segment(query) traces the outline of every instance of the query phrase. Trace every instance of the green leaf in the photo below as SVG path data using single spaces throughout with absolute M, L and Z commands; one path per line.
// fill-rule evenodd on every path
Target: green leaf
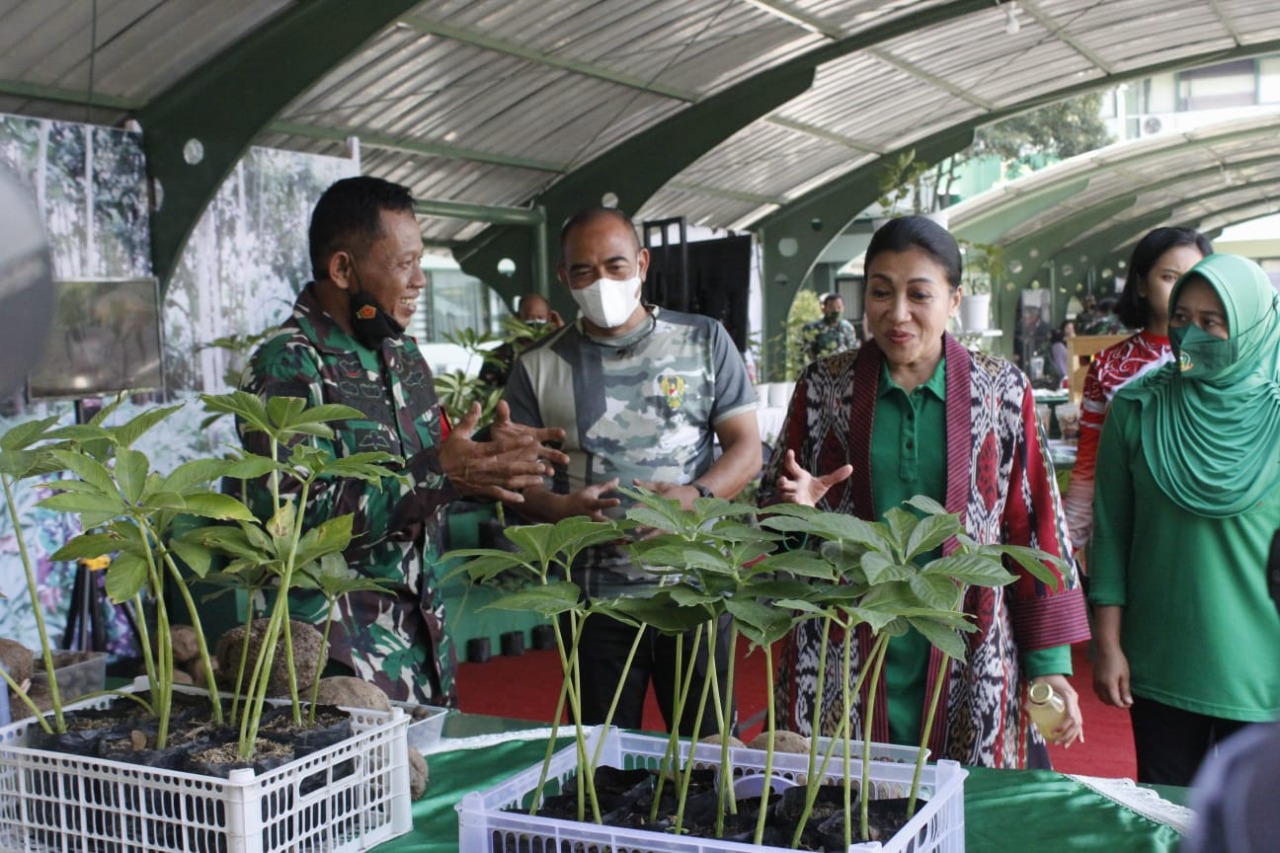
M 939 575 L 954 579 L 966 584 L 990 587 L 1002 586 L 1016 579 L 1014 575 L 1010 574 L 1001 563 L 998 557 L 972 553 L 955 553 L 932 561 L 923 568 L 922 573 L 928 575 Z
M 252 455 L 248 455 L 241 458 L 228 461 L 226 469 L 223 473 L 224 477 L 239 479 L 255 479 L 266 475 L 275 470 L 281 469 L 284 467 L 267 457 Z
M 960 590 L 950 578 L 940 575 L 915 574 L 906 581 L 911 589 L 927 607 L 943 610 L 959 608 L 960 602 Z
M 551 537 L 553 525 L 547 524 L 532 525 L 509 527 L 505 528 L 503 532 L 507 539 L 515 545 L 519 554 L 527 561 L 541 567 L 550 565 L 552 554 L 547 547 L 548 542 Z
M 751 571 L 785 572 L 794 576 L 825 580 L 835 580 L 835 571 L 829 562 L 808 551 L 785 551 L 770 555 L 753 567 Z
M 663 536 L 649 542 L 637 543 L 636 555 L 647 568 L 655 569 L 664 567 L 691 572 L 710 572 L 722 574 L 731 574 L 734 568 L 724 556 L 713 548 L 699 543 L 688 543 L 675 536 Z
M 670 636 L 682 634 L 708 621 L 708 611 L 698 608 L 673 606 L 664 594 L 651 597 L 630 597 L 594 602 L 591 609 L 593 613 L 597 613 L 634 625 L 643 624 L 662 634 Z
M 168 546 L 177 558 L 194 574 L 200 578 L 204 578 L 209 572 L 212 566 L 212 552 L 208 549 L 187 541 L 175 539 L 169 542 Z
M 897 617 L 897 613 L 878 610 L 868 607 L 843 607 L 843 612 L 853 619 L 853 624 L 866 624 L 873 633 L 878 633 L 894 622 Z
M 883 524 L 869 522 L 844 513 L 814 511 L 807 507 L 801 508 L 810 512 L 802 515 L 795 512 L 797 506 L 785 505 L 770 506 L 769 511 L 782 513 L 768 516 L 760 520 L 760 525 L 783 532 L 802 533 L 824 539 L 857 544 L 887 553 L 892 549 L 888 528 Z
M 103 495 L 118 496 L 118 489 L 109 469 L 100 462 L 80 452 L 73 450 L 53 450 L 52 453 L 58 461 L 75 476 L 97 488 L 98 492 Z
M 695 608 L 701 610 L 703 619 L 707 619 L 711 612 L 709 608 L 719 603 L 720 597 L 684 583 L 680 583 L 672 586 L 663 588 L 664 598 L 668 598 L 676 607 L 685 608 Z
M 545 617 L 552 617 L 564 612 L 580 608 L 580 590 L 577 585 L 569 582 L 554 582 L 549 584 L 533 587 L 504 595 L 482 609 L 496 609 L 525 612 L 536 612 Z
M 946 540 L 962 530 L 958 516 L 948 514 L 928 516 L 920 521 L 912 531 L 905 548 L 905 560 L 910 561 L 941 546 Z
M 350 406 L 337 404 L 323 404 L 304 409 L 293 414 L 287 422 L 282 421 L 278 425 L 284 428 L 295 429 L 300 426 L 310 424 L 320 424 L 328 422 L 364 419 L 366 415 L 359 410 Z
M 244 528 L 224 525 L 212 525 L 187 531 L 174 540 L 188 542 L 196 546 L 211 549 L 215 552 L 244 559 L 253 565 L 265 564 L 275 558 L 273 547 L 262 547 L 261 543 L 256 544 L 250 541 L 249 535 Z
M 72 561 L 80 559 L 91 559 L 116 552 L 123 546 L 120 536 L 107 533 L 86 533 L 77 536 L 67 542 L 49 558 L 54 561 Z
M 459 549 L 444 553 L 441 559 L 442 565 L 461 561 L 444 575 L 443 581 L 448 581 L 460 575 L 465 575 L 475 582 L 484 582 L 506 572 L 516 569 L 523 569 L 528 573 L 530 580 L 541 577 L 539 569 L 529 564 L 522 556 L 506 551 L 495 549 Z
M 0 448 L 6 455 L 18 451 L 26 450 L 31 444 L 44 439 L 49 428 L 60 419 L 55 415 L 44 419 L 28 421 L 15 426 L 0 437 Z
M 266 410 L 270 426 L 280 435 L 280 431 L 283 426 L 289 423 L 306 408 L 307 400 L 303 398 L 286 396 L 271 396 L 266 401 Z
M 107 520 L 125 512 L 125 505 L 118 496 L 83 493 L 60 493 L 38 501 L 37 505 L 54 511 L 77 513 L 98 518 L 105 516 Z M 99 526 L 85 521 L 84 526 L 88 528 Z
M 306 532 L 299 541 L 295 557 L 295 565 L 303 565 L 327 554 L 343 552 L 352 540 L 353 514 L 345 514 L 327 520 Z
M 252 394 L 239 390 L 221 395 L 200 394 L 200 398 L 206 411 L 216 414 L 230 414 L 240 419 L 250 431 L 256 431 L 271 434 L 270 425 L 265 405 L 260 398 Z
M 919 519 L 913 514 L 895 506 L 884 513 L 884 518 L 890 532 L 895 549 L 900 554 L 905 555 L 907 551 L 907 546 L 912 534 L 919 523 Z
M 907 504 L 919 510 L 927 516 L 944 515 L 952 515 L 946 511 L 944 506 L 934 499 L 925 495 L 917 495 L 904 502 Z
M 879 552 L 871 551 L 864 554 L 860 561 L 860 566 L 865 575 L 867 582 L 873 586 L 890 582 L 906 580 L 918 574 L 918 570 L 913 566 L 902 565 L 884 554 Z
M 6 451 L 0 454 L 0 473 L 12 480 L 26 478 L 37 465 L 41 457 L 39 451 Z
M 177 411 L 183 407 L 179 404 L 174 406 L 146 409 L 124 424 L 109 429 L 112 438 L 121 449 L 128 448 L 141 436 Z
M 225 474 L 231 463 L 230 459 L 202 458 L 186 462 L 178 466 L 166 476 L 162 478 L 162 488 L 166 491 L 182 494 L 193 488 L 202 488 L 217 484 Z
M 790 611 L 781 608 L 768 606 L 752 600 L 727 599 L 725 603 L 726 610 L 734 616 L 739 632 L 758 645 L 769 645 L 783 638 L 790 629 L 793 619 Z
M 251 511 L 243 503 L 228 495 L 211 492 L 186 495 L 184 499 L 185 512 L 202 517 L 229 520 L 252 521 L 254 517 Z
M 105 590 L 110 600 L 117 605 L 131 599 L 141 591 L 148 579 L 147 565 L 143 558 L 131 553 L 122 553 L 116 557 L 106 571 Z
M 1064 576 L 1068 573 L 1068 568 L 1064 560 L 1041 550 L 1023 546 L 1005 545 L 991 546 L 1014 560 L 1039 581 L 1055 589 L 1060 581 L 1044 563 L 1048 562 L 1053 564 Z
M 952 630 L 927 620 L 920 620 L 907 618 L 908 623 L 918 631 L 935 647 L 955 660 L 963 661 L 966 659 L 967 645 L 962 637 Z
M 114 474 L 126 501 L 131 505 L 136 505 L 142 495 L 150 468 L 149 461 L 142 452 L 124 447 L 117 450 Z

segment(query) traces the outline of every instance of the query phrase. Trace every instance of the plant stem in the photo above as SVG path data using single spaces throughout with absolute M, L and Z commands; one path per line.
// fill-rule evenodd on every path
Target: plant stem
M 209 693 L 214 723 L 220 726 L 223 722 L 222 704 L 212 665 L 211 658 L 196 604 L 177 566 L 169 552 L 165 550 L 162 554 L 162 560 L 174 580 L 187 608 L 195 635 L 200 659 L 203 664 L 206 677 L 206 688 Z
M 822 617 L 822 627 L 816 683 L 813 714 L 811 725 L 808 767 L 808 779 L 812 780 L 816 778 L 818 739 L 821 732 L 821 725 L 823 701 L 825 686 L 825 675 L 827 655 L 827 647 L 832 619 L 829 614 Z
M 28 708 L 36 721 L 46 734 L 53 735 L 54 731 L 47 719 L 17 682 L 13 679 L 5 668 L 0 665 L 0 676 L 8 686 L 8 690 L 18 697 Z
M 149 681 L 154 683 L 157 679 L 156 672 L 156 665 L 153 655 L 146 615 L 146 610 L 140 591 L 133 598 L 132 603 L 135 613 L 133 622 L 137 627 L 140 635 L 139 642 Z
M 598 824 L 603 823 L 598 800 L 586 752 L 585 735 L 582 722 L 581 705 L 581 670 L 576 652 L 573 657 L 572 686 L 569 697 L 571 708 L 575 723 L 576 747 L 578 755 L 577 765 L 578 787 L 578 818 L 580 822 L 585 820 L 585 806 L 584 797 L 589 801 L 594 822 Z M 583 626 L 589 615 L 582 615 L 575 611 L 570 611 L 573 647 L 576 651 Z
M 319 689 L 324 667 L 322 665 L 317 667 L 315 675 L 312 681 L 309 702 L 307 725 L 314 727 Z M 337 602 L 336 598 L 326 598 L 328 618 L 326 618 L 323 630 L 319 656 L 321 661 L 326 660 L 329 640 L 332 623 L 332 612 Z
M 560 725 L 570 686 L 571 669 L 569 659 L 565 650 L 559 619 L 554 619 L 552 624 L 562 668 L 562 680 L 556 707 L 542 767 L 530 808 L 530 815 L 534 817 L 542 801 L 542 795 L 549 772 Z
M 683 662 L 684 633 L 678 633 L 675 638 L 675 661 L 676 683 L 673 699 L 673 718 L 664 755 L 659 767 L 658 778 L 650 813 L 650 822 L 656 822 L 662 791 L 668 776 L 675 782 L 679 779 L 678 767 L 679 741 L 679 724 L 686 695 Z
M 38 583 L 25 542 L 23 531 L 12 489 L 11 481 L 8 476 L 0 476 L 8 509 L 26 576 L 27 587 L 38 632 L 49 688 L 57 733 L 64 733 L 66 729 L 62 711 L 62 703 L 54 671 L 52 653 L 42 607 L 38 593 Z M 43 716 L 37 712 L 37 717 L 43 721 Z
M 920 748 L 916 761 L 912 784 L 906 809 L 906 815 L 909 820 L 914 814 L 923 767 L 926 761 L 925 752 L 930 739 L 940 698 L 945 673 L 950 664 L 951 658 L 948 654 L 943 653 L 940 660 L 939 673 L 933 689 L 922 735 Z
M 887 634 L 878 635 L 869 658 L 875 663 L 868 690 L 868 699 L 863 728 L 863 738 L 864 742 L 859 810 L 861 840 L 868 840 L 869 832 L 869 814 L 868 809 L 871 796 L 869 772 L 870 764 L 870 748 L 873 726 L 875 702 L 884 660 L 886 656 L 889 639 Z M 851 844 L 849 820 L 850 816 L 850 803 L 846 789 L 845 820 L 846 845 Z
M 768 739 L 764 772 L 764 788 L 761 795 L 754 842 L 759 847 L 762 843 L 769 798 L 774 755 L 774 737 L 776 725 L 774 702 L 770 701 L 766 704 Z M 766 666 L 766 696 L 771 699 L 774 693 L 774 685 L 772 659 L 772 647 L 766 643 L 764 647 Z
M 162 750 L 167 747 L 168 730 L 172 705 L 173 676 L 172 633 L 164 596 L 163 577 L 156 563 L 154 550 L 151 544 L 152 538 L 144 520 L 133 519 L 139 526 L 146 556 L 147 573 L 156 607 L 156 639 L 157 656 L 156 677 L 151 687 L 159 723 L 156 738 L 156 749 Z
M 730 622 L 728 669 L 726 675 L 726 692 L 728 701 L 722 701 L 718 683 L 715 678 L 715 655 L 716 643 L 712 642 L 712 687 L 721 738 L 721 761 L 720 765 L 721 787 L 717 801 L 716 824 L 716 838 L 723 837 L 726 806 L 729 813 L 737 814 L 736 792 L 732 784 L 732 775 L 729 769 L 729 737 L 732 733 L 733 705 L 736 656 L 736 646 L 739 634 L 736 620 Z
M 615 690 L 603 724 L 605 731 L 609 728 L 611 724 L 635 656 L 643 638 L 646 626 L 642 623 L 638 629 L 631 647 L 625 660 L 617 686 Z M 589 766 L 589 771 L 593 776 L 599 763 L 604 744 L 604 738 L 600 737 L 598 741 Z
M 701 721 L 701 710 L 699 710 L 693 731 L 694 736 L 690 738 L 685 765 L 680 775 L 677 810 L 674 831 L 677 836 L 681 835 L 689 785 L 691 780 L 697 743 L 696 734 Z M 703 633 L 703 625 L 699 625 L 695 631 L 693 647 L 687 668 L 687 673 L 683 679 L 681 704 L 682 708 L 693 679 L 696 659 Z M 701 706 L 705 706 L 705 702 L 707 685 L 704 680 Z M 672 729 L 678 729 L 678 724 L 674 724 Z M 678 668 L 677 672 L 684 672 Z

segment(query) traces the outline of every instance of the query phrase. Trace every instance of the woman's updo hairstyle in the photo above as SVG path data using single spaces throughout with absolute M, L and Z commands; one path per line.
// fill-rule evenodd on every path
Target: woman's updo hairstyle
M 955 239 L 945 228 L 928 218 L 914 215 L 892 219 L 875 232 L 865 253 L 864 276 L 869 276 L 869 271 L 875 258 L 884 252 L 901 252 L 916 248 L 926 253 L 944 269 L 949 284 L 953 289 L 960 286 L 962 274 L 962 259 L 959 247 Z

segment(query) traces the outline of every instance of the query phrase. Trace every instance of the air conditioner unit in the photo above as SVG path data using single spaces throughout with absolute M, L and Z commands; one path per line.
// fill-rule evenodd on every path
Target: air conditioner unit
M 1163 121 L 1159 116 L 1153 115 L 1145 115 L 1139 117 L 1139 124 L 1140 136 L 1149 136 L 1159 134 L 1163 127 Z

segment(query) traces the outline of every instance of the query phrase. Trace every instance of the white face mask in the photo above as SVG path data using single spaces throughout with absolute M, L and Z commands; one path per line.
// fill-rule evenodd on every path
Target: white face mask
M 639 304 L 639 290 L 641 282 L 639 276 L 623 280 L 601 278 L 585 288 L 571 290 L 571 295 L 587 319 L 599 328 L 610 329 L 622 326 L 631 316 Z

